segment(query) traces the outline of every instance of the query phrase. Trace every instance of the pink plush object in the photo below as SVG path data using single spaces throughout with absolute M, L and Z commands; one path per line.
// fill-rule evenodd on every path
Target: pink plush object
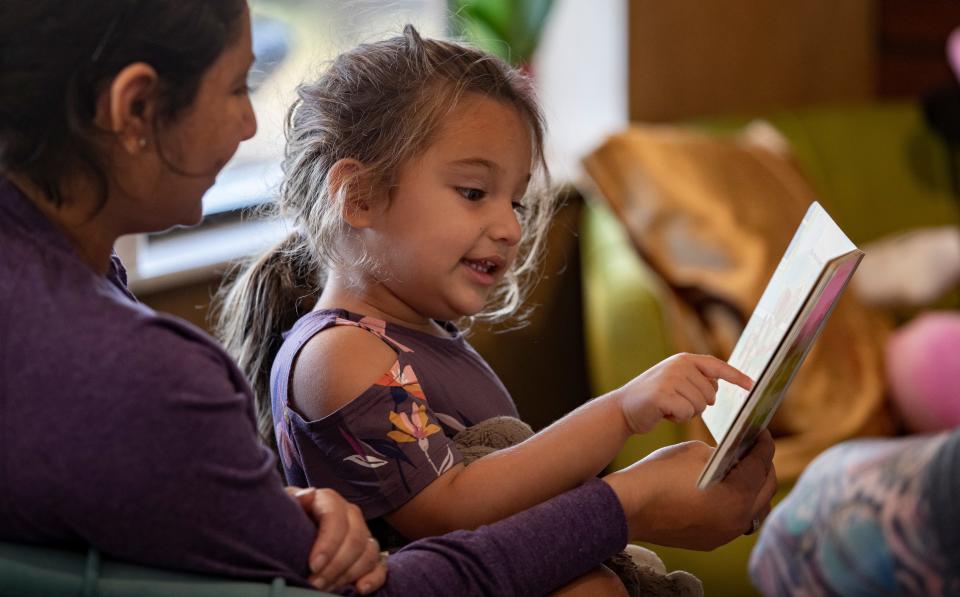
M 948 312 L 933 312 L 919 317 L 896 332 L 888 342 L 886 352 L 888 382 L 893 399 L 903 416 L 908 430 L 916 432 L 931 432 L 950 429 L 960 426 L 960 313 Z
M 960 80 L 960 27 L 956 27 L 948 37 L 946 49 L 947 57 L 955 76 Z

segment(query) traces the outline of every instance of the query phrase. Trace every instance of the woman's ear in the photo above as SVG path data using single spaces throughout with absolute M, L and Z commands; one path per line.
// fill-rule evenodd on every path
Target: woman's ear
M 115 134 L 123 147 L 129 154 L 135 154 L 144 150 L 150 143 L 155 142 L 153 127 L 157 106 L 156 92 L 158 84 L 158 75 L 151 65 L 140 62 L 128 65 L 117 74 L 109 86 L 98 98 L 97 109 L 95 120 L 99 128 Z
M 331 168 L 327 176 L 329 192 L 334 196 L 342 192 L 344 196 L 342 217 L 354 229 L 371 227 L 378 212 L 375 208 L 377 204 L 371 201 L 372 189 L 367 170 L 360 161 L 350 158 L 344 158 L 336 162 Z

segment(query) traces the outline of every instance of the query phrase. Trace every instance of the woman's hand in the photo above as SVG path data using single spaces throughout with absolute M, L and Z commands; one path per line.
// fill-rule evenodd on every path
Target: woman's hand
M 712 356 L 687 354 L 678 354 L 668 358 L 649 369 L 616 391 L 624 418 L 631 433 L 638 434 L 647 433 L 663 418 L 676 422 L 684 422 L 702 413 L 706 406 L 714 404 L 719 378 L 749 390 L 753 383 L 747 376 L 723 361 Z
M 687 442 L 662 448 L 631 466 L 606 476 L 604 480 L 613 488 L 625 510 L 631 539 L 646 541 L 661 545 L 709 551 L 755 529 L 754 521 L 761 522 L 770 511 L 770 502 L 777 489 L 776 474 L 772 463 L 774 443 L 768 431 L 763 431 L 754 446 L 723 480 L 701 491 L 696 487 L 697 480 L 713 450 L 702 442 Z
M 310 583 L 320 590 L 330 590 L 352 584 L 361 594 L 367 594 L 380 588 L 385 582 L 387 569 L 381 557 L 378 543 L 372 536 L 358 507 L 348 502 L 332 489 L 286 487 L 288 493 L 318 525 L 318 533 L 309 557 Z

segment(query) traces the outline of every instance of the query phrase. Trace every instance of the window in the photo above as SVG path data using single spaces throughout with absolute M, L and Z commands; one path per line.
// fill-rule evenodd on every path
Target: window
M 283 144 L 282 122 L 298 83 L 317 77 L 325 61 L 356 44 L 398 33 L 404 23 L 413 23 L 426 36 L 443 36 L 446 30 L 447 0 L 249 0 L 253 16 L 253 40 L 257 61 L 251 73 L 252 99 L 258 119 L 258 134 L 242 145 L 204 198 L 204 222 L 197 227 L 122 238 L 116 247 L 128 269 L 133 292 L 145 292 L 210 276 L 229 261 L 258 252 L 284 236 L 288 228 L 284 222 L 260 221 L 245 215 L 245 210 L 271 199 L 280 179 L 280 160 Z M 556 181 L 568 183 L 580 179 L 579 158 L 603 140 L 604 136 L 625 126 L 627 119 L 626 0 L 587 3 L 576 0 L 554 0 L 552 11 L 532 65 L 548 124 L 547 154 Z
M 250 77 L 251 99 L 258 118 L 258 131 L 255 137 L 241 144 L 236 154 L 203 199 L 204 221 L 197 227 L 121 238 L 116 247 L 128 270 L 131 288 L 136 292 L 143 292 L 208 276 L 228 261 L 259 251 L 282 237 L 287 229 L 286 223 L 259 221 L 248 215 L 249 209 L 270 200 L 280 181 L 280 165 L 283 143 L 283 120 L 298 84 L 319 74 L 325 62 L 344 50 L 363 42 L 395 34 L 407 23 L 413 23 L 424 35 L 440 36 L 445 32 L 446 0 L 250 0 L 255 60 Z

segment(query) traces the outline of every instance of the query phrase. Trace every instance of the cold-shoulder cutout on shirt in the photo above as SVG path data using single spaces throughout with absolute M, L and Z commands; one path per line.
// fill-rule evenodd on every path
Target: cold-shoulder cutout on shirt
M 315 310 L 301 317 L 287 333 L 271 369 L 271 405 L 277 443 L 287 481 L 292 484 L 331 487 L 362 508 L 366 519 L 377 518 L 397 509 L 462 460 L 452 437 L 465 428 L 494 416 L 518 416 L 504 385 L 453 325 L 442 325 L 451 335 L 443 337 L 341 309 Z M 322 337 L 339 332 L 343 327 L 359 333 L 339 337 L 355 343 L 352 350 L 342 350 L 339 341 L 322 342 Z M 313 396 L 319 405 L 342 403 L 339 407 L 300 413 L 298 405 Z M 290 385 L 310 382 L 308 373 L 320 377 L 294 402 Z M 310 353 L 300 354 L 306 345 L 319 336 L 321 340 Z M 337 397 L 326 396 L 323 384 L 333 388 Z M 347 377 L 346 383 L 332 378 Z M 326 413 L 320 419 L 310 415 Z
M 314 335 L 302 348 L 294 361 L 290 384 L 291 392 L 290 401 L 304 417 L 314 420 L 320 419 L 341 408 L 358 397 L 384 374 L 397 360 L 396 354 L 382 339 L 359 327 L 349 326 L 334 326 L 321 333 Z

